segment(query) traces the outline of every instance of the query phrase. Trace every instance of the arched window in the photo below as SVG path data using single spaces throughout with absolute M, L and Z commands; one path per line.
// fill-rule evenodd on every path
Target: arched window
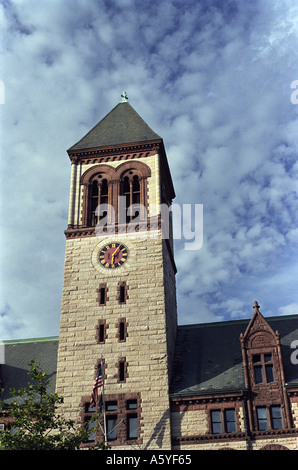
M 140 184 L 139 179 L 137 175 L 134 175 L 132 184 L 132 188 L 133 198 L 132 203 L 135 205 L 139 205 L 140 203 Z
M 82 227 L 95 227 L 100 220 L 107 216 L 105 225 L 116 223 L 121 224 L 128 223 L 140 215 L 140 221 L 146 221 L 148 207 L 147 178 L 151 176 L 151 170 L 145 163 L 137 161 L 129 161 L 121 164 L 116 168 L 106 164 L 93 166 L 86 171 L 81 178 L 81 183 L 83 187 L 82 214 Z M 124 197 L 125 214 L 119 214 L 123 206 L 119 206 L 119 196 Z M 100 211 L 100 206 L 110 203 L 111 209 L 108 213 Z
M 140 215 L 140 205 L 141 201 L 140 194 L 140 183 L 138 175 L 132 174 L 135 172 L 130 171 L 128 176 L 125 176 L 122 181 L 120 195 L 125 197 L 125 201 L 126 221 L 128 223 L 136 217 Z
M 115 179 L 115 169 L 109 165 L 96 165 L 85 171 L 81 177 L 81 184 L 83 187 L 82 214 L 82 227 L 94 227 L 100 219 L 102 219 L 107 215 L 105 211 L 99 215 L 100 211 L 96 214 L 96 208 L 100 209 L 100 205 L 107 204 L 113 204 L 112 183 Z
M 95 226 L 96 222 L 96 219 L 95 212 L 98 205 L 98 184 L 97 180 L 94 180 L 91 186 L 91 195 L 90 199 L 91 211 L 91 217 L 90 224 L 91 226 Z
M 121 195 L 125 197 L 125 206 L 126 222 L 129 222 L 130 218 L 128 215 L 128 210 L 131 204 L 130 203 L 130 185 L 129 178 L 127 177 L 125 177 L 122 182 L 121 189 Z
M 132 204 L 134 217 L 141 215 L 140 212 L 140 206 L 141 202 L 140 197 L 140 184 L 139 177 L 136 175 L 133 176 L 132 187 Z
M 90 216 L 89 225 L 94 226 L 102 219 L 107 215 L 107 211 L 99 212 L 101 205 L 108 204 L 109 200 L 108 193 L 108 184 L 107 179 L 102 179 L 102 175 L 97 175 L 91 184 L 90 205 Z

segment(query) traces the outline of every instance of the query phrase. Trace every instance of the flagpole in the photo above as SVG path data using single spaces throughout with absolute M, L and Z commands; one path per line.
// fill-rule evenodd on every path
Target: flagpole
M 106 411 L 105 402 L 104 385 L 104 374 L 103 361 L 103 357 L 101 356 L 102 374 L 102 380 L 103 384 L 102 393 L 103 411 L 104 419 L 104 442 L 106 448 L 107 446 L 107 435 L 106 418 Z

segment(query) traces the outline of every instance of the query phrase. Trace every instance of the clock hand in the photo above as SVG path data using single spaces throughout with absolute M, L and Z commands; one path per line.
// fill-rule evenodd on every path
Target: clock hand
M 112 255 L 112 263 L 114 263 L 114 258 L 119 249 L 119 247 L 117 248 L 116 249 Z

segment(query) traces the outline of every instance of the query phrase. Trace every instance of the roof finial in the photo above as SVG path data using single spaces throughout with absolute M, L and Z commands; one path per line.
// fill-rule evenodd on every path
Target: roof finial
M 128 101 L 128 97 L 126 91 L 123 91 L 121 95 L 122 99 L 122 102 L 127 102 Z
M 257 301 L 255 299 L 253 307 L 255 309 L 255 313 L 257 312 L 261 313 L 259 311 L 260 306 L 259 306 Z

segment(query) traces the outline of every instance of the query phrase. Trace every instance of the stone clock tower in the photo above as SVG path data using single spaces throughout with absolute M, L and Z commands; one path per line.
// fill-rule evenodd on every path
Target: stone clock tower
M 153 132 L 128 102 L 125 95 L 120 103 L 76 144 L 68 150 L 71 166 L 71 180 L 68 227 L 65 232 L 66 240 L 65 264 L 57 371 L 57 393 L 64 397 L 63 414 L 79 423 L 88 422 L 96 409 L 89 406 L 91 393 L 98 368 L 101 363 L 104 379 L 106 421 L 109 445 L 122 449 L 136 448 L 149 449 L 156 448 L 171 449 L 169 389 L 177 325 L 175 278 L 176 272 L 170 226 L 167 237 L 162 236 L 161 203 L 169 206 L 175 195 L 162 138 Z M 104 439 L 100 430 L 91 435 L 86 447 Z

